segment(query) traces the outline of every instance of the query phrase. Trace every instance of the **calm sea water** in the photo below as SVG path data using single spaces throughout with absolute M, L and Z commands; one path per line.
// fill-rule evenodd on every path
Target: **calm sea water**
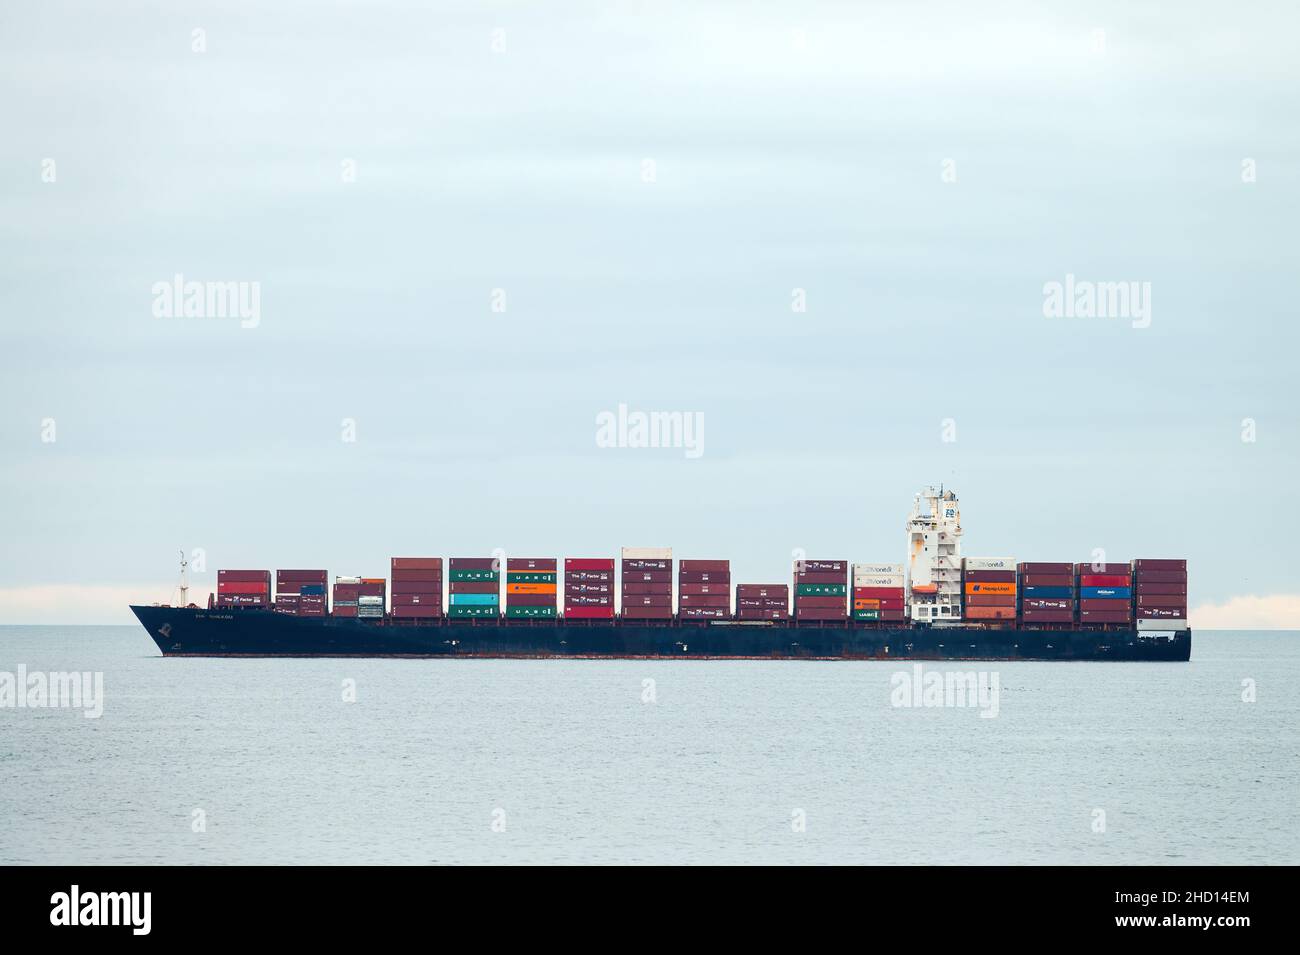
M 1300 633 L 1197 632 L 1191 664 L 989 663 L 934 665 L 939 669 L 997 671 L 1001 692 L 995 719 L 966 708 L 891 707 L 891 676 L 910 665 L 869 662 L 246 660 L 162 659 L 139 627 L 0 627 L 0 670 L 103 671 L 105 702 L 99 720 L 68 709 L 0 709 L 0 863 L 1187 863 L 1300 863 Z M 1242 702 L 1243 679 L 1256 681 L 1257 702 Z M 348 680 L 355 681 L 356 702 L 343 700 Z

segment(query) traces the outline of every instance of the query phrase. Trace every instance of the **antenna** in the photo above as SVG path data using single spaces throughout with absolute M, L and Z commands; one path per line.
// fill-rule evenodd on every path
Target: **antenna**
M 189 585 L 188 587 L 187 572 L 188 563 L 183 548 L 180 552 L 181 557 L 180 562 L 180 579 L 178 588 L 180 592 L 180 607 L 187 607 L 189 603 L 188 594 Z

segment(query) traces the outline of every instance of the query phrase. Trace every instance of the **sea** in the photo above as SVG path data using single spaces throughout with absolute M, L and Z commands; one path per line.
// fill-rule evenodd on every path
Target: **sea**
M 9 627 L 0 628 L 0 864 L 1300 864 L 1300 632 L 1195 632 L 1191 663 L 937 661 L 924 663 L 835 661 L 252 659 L 163 658 L 140 627 Z M 49 693 L 32 695 L 32 674 L 88 674 L 81 700 Z

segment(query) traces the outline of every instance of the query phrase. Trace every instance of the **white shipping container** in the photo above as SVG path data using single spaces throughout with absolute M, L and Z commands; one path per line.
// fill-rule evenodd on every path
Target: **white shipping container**
M 336 576 L 335 581 L 338 584 L 360 584 L 363 580 L 358 576 Z
M 902 575 L 904 571 L 904 564 L 871 564 L 860 563 L 852 565 L 854 576 L 860 575 L 873 576 Z
M 982 558 L 966 557 L 964 561 L 965 571 L 990 571 L 1009 570 L 1014 571 L 1016 567 L 1016 559 L 1008 557 L 986 557 Z
M 623 547 L 622 552 L 622 559 L 638 559 L 663 560 L 672 558 L 672 547 Z
M 853 587 L 873 587 L 902 588 L 904 583 L 903 575 L 875 576 L 859 576 L 855 575 L 853 579 Z
M 1188 621 L 1184 619 L 1138 619 L 1136 622 L 1138 631 L 1169 631 L 1184 630 L 1188 628 Z

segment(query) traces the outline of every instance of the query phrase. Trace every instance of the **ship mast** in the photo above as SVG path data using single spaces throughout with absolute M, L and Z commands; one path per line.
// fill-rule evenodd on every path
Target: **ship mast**
M 187 574 L 188 561 L 183 550 L 181 550 L 180 571 L 180 578 L 178 587 L 180 594 L 180 601 L 178 606 L 183 607 L 187 607 L 189 603 L 188 594 L 189 587 L 188 583 Z

